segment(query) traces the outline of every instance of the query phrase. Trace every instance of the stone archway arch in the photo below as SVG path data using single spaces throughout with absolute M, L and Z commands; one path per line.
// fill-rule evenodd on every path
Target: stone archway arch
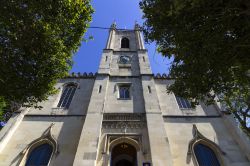
M 119 138 L 118 138 L 110 142 L 109 148 L 109 152 L 111 152 L 113 148 L 117 145 L 122 143 L 126 143 L 131 145 L 135 148 L 137 152 L 140 151 L 140 147 L 139 143 L 135 140 L 131 138 L 127 137 L 121 137 Z
M 140 150 L 141 152 L 140 144 L 135 140 L 129 137 L 120 137 L 110 142 L 108 150 L 109 158 L 109 166 L 133 166 L 138 165 L 138 160 L 140 157 Z

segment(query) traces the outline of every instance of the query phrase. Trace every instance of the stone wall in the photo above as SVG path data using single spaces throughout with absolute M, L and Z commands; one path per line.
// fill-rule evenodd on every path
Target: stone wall
M 14 165 L 13 166 L 18 164 L 22 158 L 22 151 L 33 141 L 37 139 L 42 136 L 43 132 L 53 123 L 55 124 L 52 130 L 52 134 L 56 141 L 57 139 L 59 154 L 54 155 L 50 163 L 53 165 L 68 166 L 73 164 L 74 159 L 81 131 L 84 121 L 85 116 L 70 116 L 72 117 L 64 116 L 59 117 L 55 116 L 45 116 L 41 117 L 32 115 L 34 116 L 29 115 L 24 118 L 22 122 L 13 135 L 4 149 L 0 154 L 0 166 Z
M 225 126 L 221 117 L 215 118 L 201 118 L 197 117 L 191 118 L 192 117 L 186 118 L 181 117 L 177 118 L 169 117 L 164 117 L 164 123 L 165 129 L 168 135 L 168 140 L 170 144 L 171 154 L 174 166 L 193 166 L 194 164 L 192 157 L 193 154 L 189 155 L 188 152 L 189 142 L 194 138 L 193 131 L 193 124 L 196 124 L 197 128 L 202 135 L 211 141 L 218 145 L 218 147 L 223 151 L 218 155 L 221 156 L 224 162 L 224 165 L 229 166 L 247 166 L 250 164 L 246 157 L 246 154 L 243 153 L 234 139 L 228 130 Z

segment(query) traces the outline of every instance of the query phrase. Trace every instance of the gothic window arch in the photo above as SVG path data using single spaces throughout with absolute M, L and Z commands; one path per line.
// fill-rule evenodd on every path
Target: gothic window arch
M 54 125 L 54 123 L 53 123 L 43 132 L 42 136 L 28 144 L 25 149 L 20 153 L 21 157 L 19 161 L 18 165 L 23 166 L 34 166 L 49 165 L 50 162 L 53 156 L 58 153 L 58 146 L 57 142 L 50 132 L 52 132 L 52 128 Z
M 129 39 L 125 37 L 124 36 L 121 40 L 121 48 L 129 48 Z
M 199 165 L 200 166 L 212 166 L 210 165 L 216 166 L 220 166 L 219 160 L 218 159 L 214 151 L 208 146 L 202 143 L 198 143 L 194 145 L 193 149 L 196 160 Z
M 77 88 L 77 84 L 73 83 L 69 83 L 67 84 L 63 87 L 63 89 L 62 94 L 59 101 L 57 105 L 57 107 L 61 108 L 65 108 L 68 109 L 72 100 L 74 95 Z
M 25 166 L 33 166 L 48 165 L 49 162 L 51 158 L 53 150 L 53 148 L 50 144 L 46 143 L 42 144 L 34 148 L 30 153 L 26 162 Z
M 224 153 L 217 144 L 208 139 L 199 132 L 195 124 L 193 126 L 193 134 L 194 138 L 189 142 L 188 154 L 188 158 L 193 158 L 194 165 L 197 166 L 212 166 L 210 165 L 217 166 L 221 166 L 225 165 L 223 163 L 222 155 L 225 155 L 225 151 Z
M 180 109 L 192 109 L 192 107 L 190 101 L 185 98 L 181 97 L 175 95 L 176 100 L 178 105 Z

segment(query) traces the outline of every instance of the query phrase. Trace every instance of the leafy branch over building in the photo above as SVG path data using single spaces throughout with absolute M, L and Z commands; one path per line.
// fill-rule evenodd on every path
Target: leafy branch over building
M 51 0 L 23 1 L 13 0 L 11 1 L 2 1 L 0 5 L 0 80 L 0 97 L 8 103 L 14 102 L 30 106 L 45 99 L 50 95 L 56 92 L 54 85 L 58 79 L 66 76 L 72 64 L 72 54 L 77 51 L 83 39 L 83 35 L 88 27 L 91 20 L 91 15 L 93 11 L 89 0 L 76 0 L 72 1 L 68 0 Z
M 173 57 L 174 59 L 171 65 L 170 76 L 176 78 L 175 83 L 170 86 L 169 90 L 180 96 L 191 99 L 195 105 L 201 100 L 205 100 L 209 103 L 212 103 L 217 95 L 221 96 L 218 100 L 226 103 L 229 111 L 233 113 L 240 123 L 242 128 L 250 134 L 249 117 L 250 119 L 250 103 L 249 99 L 250 93 L 250 79 L 249 75 L 250 69 L 250 3 L 245 0 L 234 1 L 234 0 L 223 1 L 213 0 L 192 0 L 188 1 L 176 0 L 141 0 L 140 6 L 144 13 L 145 22 L 143 26 L 146 40 L 147 42 L 155 41 L 158 45 L 158 51 L 164 56 L 169 57 Z

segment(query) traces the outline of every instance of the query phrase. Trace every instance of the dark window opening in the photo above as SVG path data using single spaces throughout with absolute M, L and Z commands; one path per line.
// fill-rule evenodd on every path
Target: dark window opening
M 152 87 L 148 86 L 148 92 L 151 93 L 151 88 Z
M 121 44 L 121 48 L 129 48 L 129 39 L 124 37 L 123 39 L 122 37 Z
M 100 84 L 98 92 L 101 93 L 102 88 L 102 84 L 101 86 Z

